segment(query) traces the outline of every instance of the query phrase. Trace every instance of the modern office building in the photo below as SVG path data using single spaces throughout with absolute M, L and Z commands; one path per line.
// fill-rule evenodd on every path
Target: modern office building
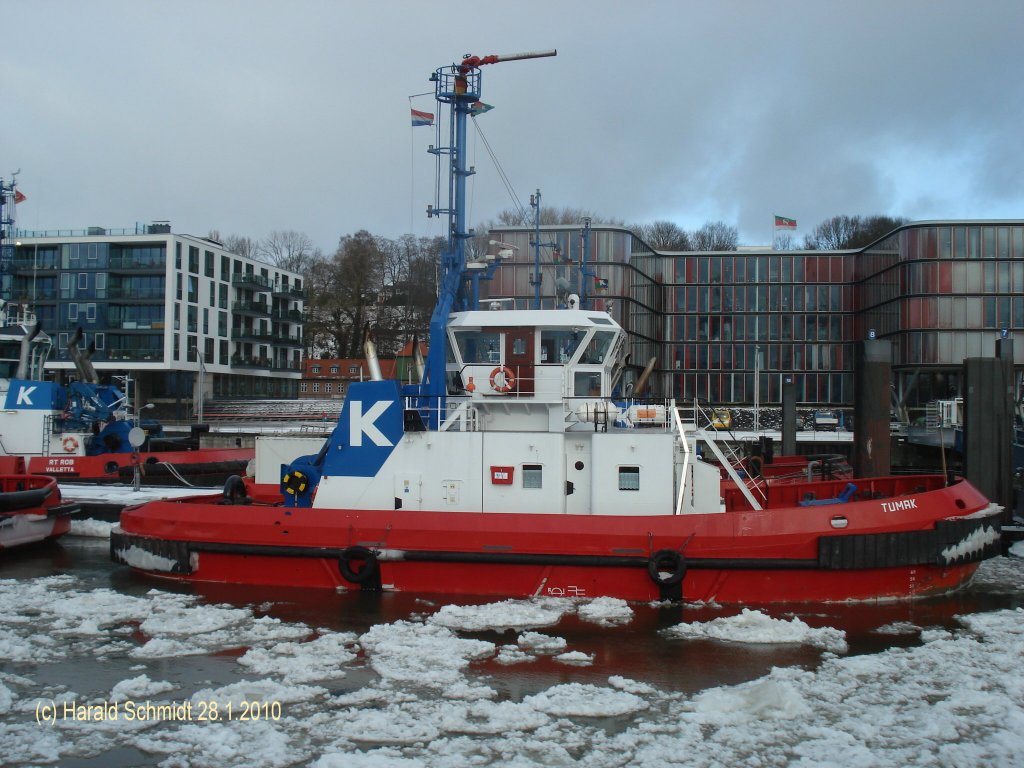
M 48 369 L 63 381 L 76 373 L 66 346 L 79 327 L 85 333 L 81 348 L 95 347 L 91 361 L 101 377 L 127 375 L 137 382 L 139 396 L 150 402 L 196 400 L 201 385 L 205 397 L 295 397 L 301 376 L 303 351 L 303 281 L 301 275 L 229 252 L 215 240 L 172 232 L 169 223 L 156 223 L 129 230 L 110 230 L 94 227 L 84 231 L 33 232 L 16 230 L 6 236 L 0 280 L 0 298 L 30 305 L 56 344 Z
M 783 377 L 792 377 L 800 404 L 846 406 L 853 405 L 853 360 L 856 341 L 873 336 L 893 342 L 894 399 L 912 408 L 962 392 L 961 370 L 964 358 L 995 355 L 995 341 L 1024 331 L 1024 221 L 931 221 L 906 224 L 868 247 L 844 251 L 783 251 L 745 247 L 729 252 L 657 252 L 626 228 L 546 226 L 539 229 L 501 228 L 490 231 L 488 239 L 508 244 L 512 255 L 481 288 L 486 297 L 512 297 L 519 308 L 556 306 L 571 292 L 596 301 L 631 334 L 631 378 L 653 359 L 650 394 L 740 405 L 780 403 Z M 1018 380 L 1024 361 L 1023 342 L 1014 349 Z M 540 281 L 534 279 L 538 260 Z

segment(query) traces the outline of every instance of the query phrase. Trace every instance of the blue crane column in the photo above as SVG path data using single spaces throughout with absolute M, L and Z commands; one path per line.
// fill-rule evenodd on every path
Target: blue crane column
M 435 97 L 438 104 L 450 104 L 450 126 L 451 148 L 437 148 L 434 153 L 450 155 L 449 207 L 445 209 L 427 209 L 430 215 L 448 214 L 449 222 L 447 247 L 442 256 L 442 269 L 438 300 L 430 321 L 430 343 L 424 380 L 415 391 L 421 397 L 420 406 L 428 409 L 429 428 L 436 430 L 445 407 L 446 393 L 446 372 L 447 320 L 453 309 L 477 309 L 478 283 L 474 278 L 471 293 L 466 290 L 465 242 L 469 236 L 466 224 L 466 178 L 474 172 L 466 167 L 466 140 L 467 118 L 472 112 L 473 104 L 481 97 L 481 79 L 480 66 L 511 60 L 536 58 L 557 55 L 554 50 L 506 55 L 466 56 L 461 63 L 439 68 L 430 78 L 435 84 Z

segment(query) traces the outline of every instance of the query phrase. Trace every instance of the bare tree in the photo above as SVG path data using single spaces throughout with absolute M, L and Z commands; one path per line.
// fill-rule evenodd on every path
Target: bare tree
M 792 234 L 788 232 L 775 235 L 773 243 L 773 249 L 779 251 L 790 251 L 797 250 L 798 246 Z
M 257 257 L 280 268 L 299 273 L 303 273 L 314 252 L 313 244 L 307 235 L 292 230 L 271 232 L 269 236 L 256 244 L 255 253 Z
M 637 225 L 632 228 L 646 243 L 656 249 L 676 251 L 682 251 L 691 250 L 690 236 L 674 222 L 661 220 L 645 225 Z
M 810 235 L 805 236 L 804 247 L 811 250 L 837 250 L 863 247 L 880 238 L 907 222 L 905 218 L 876 215 L 865 217 L 840 215 L 831 217 L 817 226 Z
M 585 218 L 589 218 L 594 225 L 624 226 L 624 221 L 606 218 L 585 209 L 570 207 L 558 207 L 540 206 L 540 224 L 545 225 L 569 225 L 580 224 Z M 490 222 L 486 225 L 487 229 L 497 226 L 532 226 L 534 222 L 533 210 L 528 208 L 522 211 L 511 209 L 507 209 L 500 212 L 497 217 L 497 222 Z
M 223 242 L 225 249 L 234 254 L 249 258 L 255 258 L 256 252 L 256 242 L 249 237 L 234 235 L 229 235 Z
M 738 237 L 737 227 L 728 225 L 721 221 L 706 223 L 699 229 L 690 234 L 691 249 L 698 251 L 733 251 L 737 249 Z

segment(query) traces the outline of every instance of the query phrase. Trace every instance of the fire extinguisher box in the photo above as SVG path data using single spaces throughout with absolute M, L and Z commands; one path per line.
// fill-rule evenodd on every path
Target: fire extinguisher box
M 495 485 L 511 485 L 513 482 L 513 475 L 514 467 L 510 466 L 491 466 L 491 482 Z

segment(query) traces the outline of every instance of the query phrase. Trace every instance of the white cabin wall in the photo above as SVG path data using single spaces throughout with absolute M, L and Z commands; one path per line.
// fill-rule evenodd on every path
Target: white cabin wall
M 0 436 L 0 443 L 3 455 L 42 455 L 46 428 L 46 417 L 51 412 L 43 409 L 27 409 L 23 410 L 9 410 L 5 412 L 4 431 Z M 50 435 L 49 455 L 74 455 L 82 453 L 82 449 L 66 453 L 62 448 L 61 441 L 62 435 Z
M 674 512 L 673 436 L 668 432 L 637 430 L 631 433 L 597 433 L 592 436 L 592 461 L 594 466 L 592 493 L 593 513 L 607 515 L 665 515 Z M 640 490 L 619 490 L 619 468 L 623 466 L 638 466 L 640 470 Z
M 316 454 L 320 451 L 326 438 L 322 437 L 304 437 L 258 436 L 255 441 L 255 481 L 260 484 L 268 484 L 277 485 L 281 480 L 281 466 L 289 464 L 300 456 Z
M 565 509 L 564 434 L 556 433 L 483 432 L 483 466 L 477 468 L 478 475 L 483 478 L 483 508 L 495 512 L 511 512 L 561 514 Z M 542 466 L 542 488 L 524 488 L 523 483 L 523 464 L 533 464 Z M 512 483 L 507 485 L 492 482 L 492 467 L 513 467 Z
M 722 511 L 720 471 L 718 467 L 698 459 L 692 456 L 687 473 L 683 504 L 682 514 L 704 514 Z

